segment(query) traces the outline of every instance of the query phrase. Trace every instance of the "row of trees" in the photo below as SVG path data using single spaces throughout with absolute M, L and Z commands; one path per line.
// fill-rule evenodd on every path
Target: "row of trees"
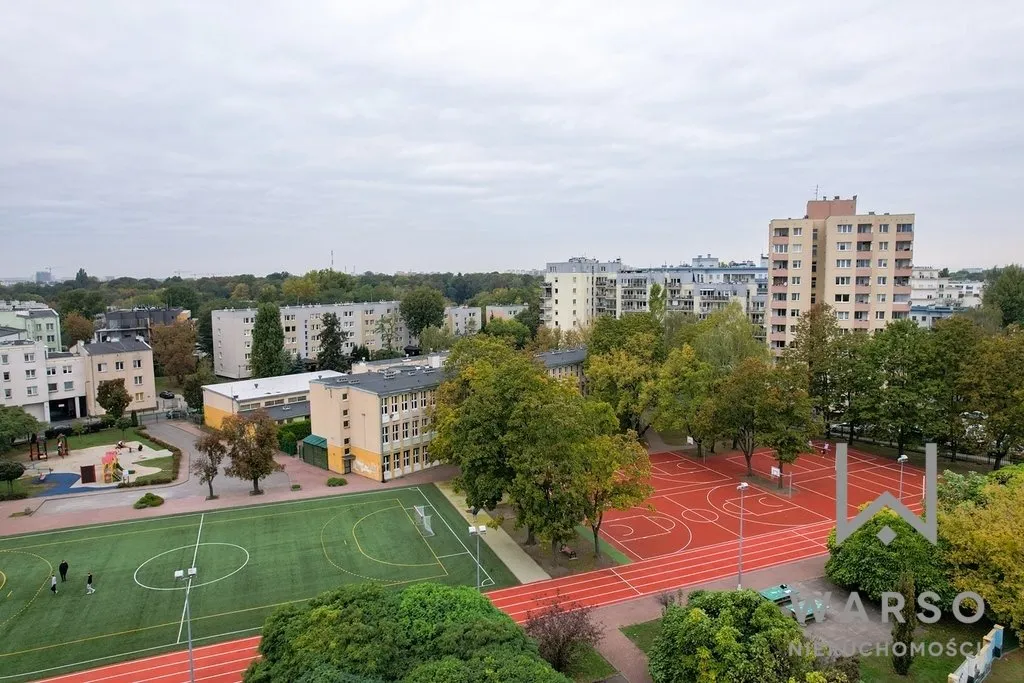
M 787 361 L 804 369 L 811 398 L 828 428 L 840 423 L 852 442 L 864 433 L 893 442 L 901 454 L 907 447 L 927 441 L 939 442 L 954 459 L 959 451 L 991 455 L 997 469 L 1009 454 L 1019 452 L 1024 444 L 1024 379 L 1018 368 L 1024 367 L 1024 334 L 1018 326 L 990 331 L 963 314 L 936 323 L 933 329 L 922 329 L 910 320 L 896 321 L 874 335 L 842 334 L 831 308 L 817 304 L 799 321 L 796 346 L 788 350 Z
M 554 550 L 575 537 L 577 525 L 586 522 L 594 534 L 595 552 L 599 552 L 599 532 L 605 511 L 641 505 L 651 493 L 649 459 L 634 430 L 620 431 L 613 409 L 603 401 L 585 399 L 574 384 L 554 380 L 527 354 L 517 350 L 504 339 L 480 334 L 457 342 L 447 361 L 449 376 L 439 389 L 434 415 L 434 436 L 430 452 L 441 461 L 458 465 L 461 472 L 456 482 L 471 507 L 491 510 L 503 499 L 514 509 L 516 527 L 526 527 L 530 544 L 539 540 L 550 542 Z

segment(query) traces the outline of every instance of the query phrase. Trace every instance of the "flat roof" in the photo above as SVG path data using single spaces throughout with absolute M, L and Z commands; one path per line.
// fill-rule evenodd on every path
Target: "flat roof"
M 320 379 L 314 382 L 330 387 L 349 387 L 380 395 L 388 395 L 432 388 L 439 386 L 446 376 L 443 369 L 423 367 L 417 368 L 405 368 L 382 372 L 369 372 L 355 375 Z
M 203 391 L 207 390 L 220 395 L 240 401 L 245 401 L 265 398 L 271 396 L 291 394 L 308 391 L 310 382 L 320 379 L 325 379 L 346 376 L 342 373 L 329 370 L 264 378 L 239 380 L 203 386 Z
M 308 418 L 310 415 L 310 405 L 308 401 L 303 402 L 298 402 L 285 405 L 274 406 L 266 408 L 262 408 L 273 420 L 279 420 L 291 418 Z
M 544 352 L 536 355 L 535 357 L 542 361 L 546 368 L 561 367 L 583 363 L 586 359 L 587 353 L 587 349 L 585 346 L 571 349 L 559 350 Z
M 14 334 L 26 334 L 26 331 L 24 329 L 8 327 L 4 326 L 0 326 L 0 337 L 8 336 Z
M 93 356 L 135 352 L 150 350 L 152 349 L 148 344 L 132 339 L 118 341 L 90 343 L 84 345 L 85 350 L 88 355 Z

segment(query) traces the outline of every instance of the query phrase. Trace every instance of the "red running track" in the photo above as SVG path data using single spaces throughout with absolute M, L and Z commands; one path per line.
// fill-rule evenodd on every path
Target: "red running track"
M 190 682 L 188 651 L 177 651 L 143 659 L 125 662 L 92 670 L 74 673 L 47 679 L 41 683 L 186 683 Z M 193 652 L 196 681 L 207 683 L 238 683 L 242 678 L 242 674 L 248 666 L 258 655 L 259 636 L 246 638 L 195 648 Z
M 654 495 L 649 502 L 653 509 L 640 508 L 609 514 L 603 530 L 607 540 L 639 561 L 627 565 L 488 592 L 494 604 L 522 624 L 530 613 L 560 600 L 594 608 L 736 576 L 738 557 L 738 513 L 736 484 L 745 475 L 746 465 L 741 453 L 716 454 L 706 464 L 676 453 L 652 454 Z M 835 522 L 835 496 L 834 458 L 818 453 L 804 455 L 786 470 L 793 473 L 797 492 L 788 498 L 767 487 L 751 487 L 744 500 L 743 570 L 748 572 L 819 556 L 826 552 L 826 539 Z M 43 683 L 186 683 L 189 679 L 187 652 L 180 651 L 49 679 Z M 196 680 L 208 683 L 237 683 L 250 662 L 258 656 L 258 636 L 196 648 Z M 849 449 L 849 516 L 856 514 L 858 505 L 873 499 L 884 490 L 896 491 L 899 469 L 891 460 Z M 906 466 L 903 497 L 911 510 L 921 512 L 920 470 Z M 765 474 L 773 462 L 769 450 L 754 453 L 754 469 Z

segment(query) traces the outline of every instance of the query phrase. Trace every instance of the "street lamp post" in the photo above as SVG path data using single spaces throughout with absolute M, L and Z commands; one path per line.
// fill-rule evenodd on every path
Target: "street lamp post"
M 480 539 L 481 535 L 485 534 L 487 529 L 486 525 L 477 525 L 477 518 L 479 508 L 473 508 L 472 511 L 474 524 L 469 527 L 469 533 L 476 536 L 476 586 L 479 593 L 481 586 L 480 573 L 481 569 L 480 560 Z
M 899 501 L 902 502 L 903 494 L 903 485 L 904 465 L 908 460 L 908 456 L 903 454 L 898 457 L 897 463 L 898 462 L 900 466 L 899 491 Z
M 193 579 L 197 576 L 197 571 L 195 567 L 191 567 L 186 570 L 176 570 L 174 573 L 174 579 L 181 581 L 187 581 L 185 600 L 185 609 L 187 624 L 187 632 L 189 661 L 190 679 L 191 683 L 195 683 L 195 678 L 191 624 L 190 597 L 190 591 Z
M 738 564 L 738 589 L 742 589 L 742 573 L 743 551 L 743 530 L 744 508 L 744 494 L 749 485 L 747 482 L 742 482 L 737 487 L 740 493 L 740 506 L 739 529 Z

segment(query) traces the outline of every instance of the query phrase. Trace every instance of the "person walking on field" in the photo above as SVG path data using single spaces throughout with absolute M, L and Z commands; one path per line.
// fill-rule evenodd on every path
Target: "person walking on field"
M 55 597 L 57 593 L 57 579 L 55 575 L 51 574 L 51 584 L 50 589 Z
M 93 576 L 90 571 L 87 576 L 86 587 L 86 593 L 87 595 L 91 594 L 95 592 L 93 585 Z
M 67 574 L 69 567 L 69 563 L 64 559 L 59 566 L 59 571 L 61 578 L 61 582 L 66 582 Z

